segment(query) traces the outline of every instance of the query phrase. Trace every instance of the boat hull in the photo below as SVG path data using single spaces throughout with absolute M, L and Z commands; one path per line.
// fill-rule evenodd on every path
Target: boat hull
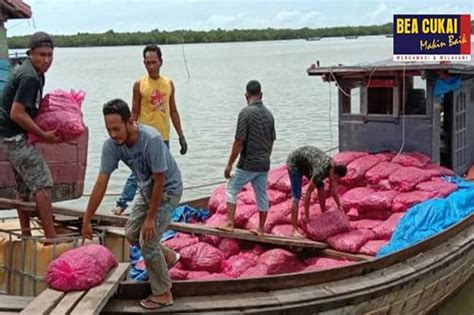
M 452 294 L 474 275 L 474 224 L 474 214 L 462 222 L 435 236 L 399 252 L 373 261 L 330 270 L 303 274 L 302 273 L 262 278 L 225 281 L 200 281 L 188 282 L 178 281 L 174 282 L 175 306 L 165 309 L 169 313 L 239 313 L 243 312 L 277 314 L 360 314 L 364 313 L 379 314 L 414 314 L 425 313 L 433 309 Z M 148 284 L 123 282 L 118 296 L 110 301 L 102 313 L 108 314 L 129 313 L 139 313 L 143 311 L 136 300 L 149 294 Z

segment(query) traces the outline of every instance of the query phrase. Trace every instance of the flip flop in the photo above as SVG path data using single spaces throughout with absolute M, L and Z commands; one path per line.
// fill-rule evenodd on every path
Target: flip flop
M 154 310 L 161 309 L 161 308 L 173 305 L 174 303 L 175 302 L 171 301 L 167 303 L 163 303 L 159 301 L 154 300 L 153 297 L 154 296 L 150 296 L 145 299 L 144 299 L 139 302 L 142 307 L 149 310 Z
M 122 216 L 125 210 L 125 209 L 118 207 L 113 207 L 115 208 L 111 209 L 111 212 L 115 215 Z M 118 210 L 119 209 L 121 210 Z

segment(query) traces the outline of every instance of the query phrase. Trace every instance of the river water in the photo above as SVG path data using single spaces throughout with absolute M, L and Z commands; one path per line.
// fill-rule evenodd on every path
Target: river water
M 161 73 L 173 79 L 176 87 L 176 98 L 190 152 L 184 156 L 179 155 L 179 145 L 175 132 L 171 140 L 171 150 L 181 169 L 186 188 L 222 181 L 224 168 L 229 154 L 239 110 L 246 105 L 244 95 L 246 83 L 251 79 L 258 79 L 262 84 L 264 102 L 273 113 L 276 121 L 277 136 L 272 157 L 273 165 L 284 162 L 288 153 L 298 146 L 310 144 L 327 149 L 337 145 L 337 92 L 335 86 L 331 88 L 318 77 L 309 77 L 306 73 L 306 68 L 318 59 L 322 66 L 371 62 L 391 58 L 391 39 L 380 36 L 353 40 L 331 38 L 318 41 L 306 41 L 302 40 L 259 42 L 176 45 L 162 45 L 164 63 Z M 85 192 L 89 192 L 98 171 L 101 145 L 107 136 L 101 112 L 102 103 L 118 97 L 130 102 L 133 82 L 145 72 L 141 56 L 142 46 L 126 46 L 122 47 L 60 48 L 55 50 L 55 59 L 52 67 L 47 74 L 46 91 L 58 88 L 84 90 L 87 94 L 83 107 L 85 120 L 90 130 L 89 152 Z M 130 171 L 123 165 L 113 176 L 109 188 L 111 194 L 120 192 L 123 182 Z M 199 189 L 186 189 L 184 199 L 188 199 L 209 194 L 213 187 Z
M 253 78 L 259 80 L 262 84 L 264 102 L 275 116 L 277 136 L 272 157 L 273 166 L 284 162 L 288 153 L 298 146 L 309 144 L 325 149 L 337 146 L 337 88 L 322 81 L 320 77 L 308 77 L 305 68 L 319 60 L 321 66 L 344 64 L 365 64 L 392 58 L 392 39 L 380 35 L 352 40 L 336 38 L 326 38 L 319 41 L 292 40 L 286 41 L 169 45 L 162 45 L 164 63 L 161 73 L 173 79 L 176 89 L 176 99 L 189 148 L 185 156 L 179 155 L 179 145 L 175 132 L 171 139 L 171 150 L 181 169 L 186 190 L 183 199 L 187 200 L 210 194 L 213 186 L 209 184 L 224 181 L 223 172 L 231 147 L 238 111 L 246 105 L 244 96 L 246 83 Z M 54 64 L 47 74 L 45 92 L 55 89 L 68 89 L 85 90 L 86 96 L 83 106 L 84 118 L 90 133 L 85 189 L 86 196 L 91 189 L 98 172 L 101 146 L 107 136 L 101 111 L 102 104 L 113 98 L 121 98 L 131 103 L 132 83 L 146 72 L 142 63 L 142 46 L 125 46 L 119 47 L 69 48 L 55 48 Z M 443 314 L 472 314 L 473 285 L 469 284 L 442 310 Z M 130 171 L 122 163 L 111 179 L 107 197 L 100 211 L 109 212 Z M 87 201 L 87 197 L 66 204 L 83 208 Z

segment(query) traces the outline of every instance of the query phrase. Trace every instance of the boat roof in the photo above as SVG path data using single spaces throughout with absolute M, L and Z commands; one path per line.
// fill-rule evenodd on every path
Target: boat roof
M 461 63 L 455 62 L 401 62 L 390 60 L 384 60 L 379 62 L 369 63 L 363 63 L 355 65 L 344 65 L 340 64 L 327 67 L 315 67 L 313 66 L 307 69 L 308 76 L 322 76 L 328 79 L 332 79 L 331 74 L 342 76 L 354 76 L 369 75 L 375 71 L 379 74 L 387 74 L 404 71 L 413 74 L 421 73 L 423 71 L 446 71 L 452 74 L 457 74 L 474 75 L 474 62 L 467 62 Z
M 26 18 L 31 18 L 32 14 L 31 7 L 27 4 L 25 3 L 21 0 L 2 0 L 4 1 L 0 1 L 0 9 L 4 11 L 3 12 L 7 19 Z

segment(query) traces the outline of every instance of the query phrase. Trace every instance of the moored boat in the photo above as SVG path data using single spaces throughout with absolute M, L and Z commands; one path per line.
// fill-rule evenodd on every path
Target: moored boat
M 369 313 L 376 314 L 425 313 L 435 308 L 472 277 L 474 271 L 473 230 L 474 213 L 472 213 L 456 224 L 430 237 L 394 253 L 371 260 L 327 270 L 304 273 L 296 273 L 259 278 L 210 281 L 178 281 L 174 282 L 175 305 L 163 311 L 181 313 L 222 313 L 247 312 L 281 314 L 309 314 L 313 313 L 332 314 L 354 314 Z M 474 86 L 474 64 L 440 64 L 434 63 L 404 64 L 389 62 L 381 62 L 371 66 L 341 66 L 322 68 L 309 68 L 308 75 L 321 76 L 323 80 L 335 82 L 339 88 L 339 150 L 344 151 L 416 151 L 424 153 L 437 163 L 462 175 L 474 161 L 474 151 L 461 139 L 471 139 L 474 128 L 463 123 L 473 118 L 474 109 L 468 107 L 474 100 L 467 97 Z M 103 313 L 142 312 L 135 299 L 147 296 L 149 292 L 146 284 L 128 281 L 122 283 L 118 296 L 110 301 Z M 438 85 L 449 76 L 458 78 L 463 83 L 444 91 L 443 98 L 439 97 Z M 441 118 L 441 106 L 445 115 Z M 449 143 L 441 147 L 443 141 Z

